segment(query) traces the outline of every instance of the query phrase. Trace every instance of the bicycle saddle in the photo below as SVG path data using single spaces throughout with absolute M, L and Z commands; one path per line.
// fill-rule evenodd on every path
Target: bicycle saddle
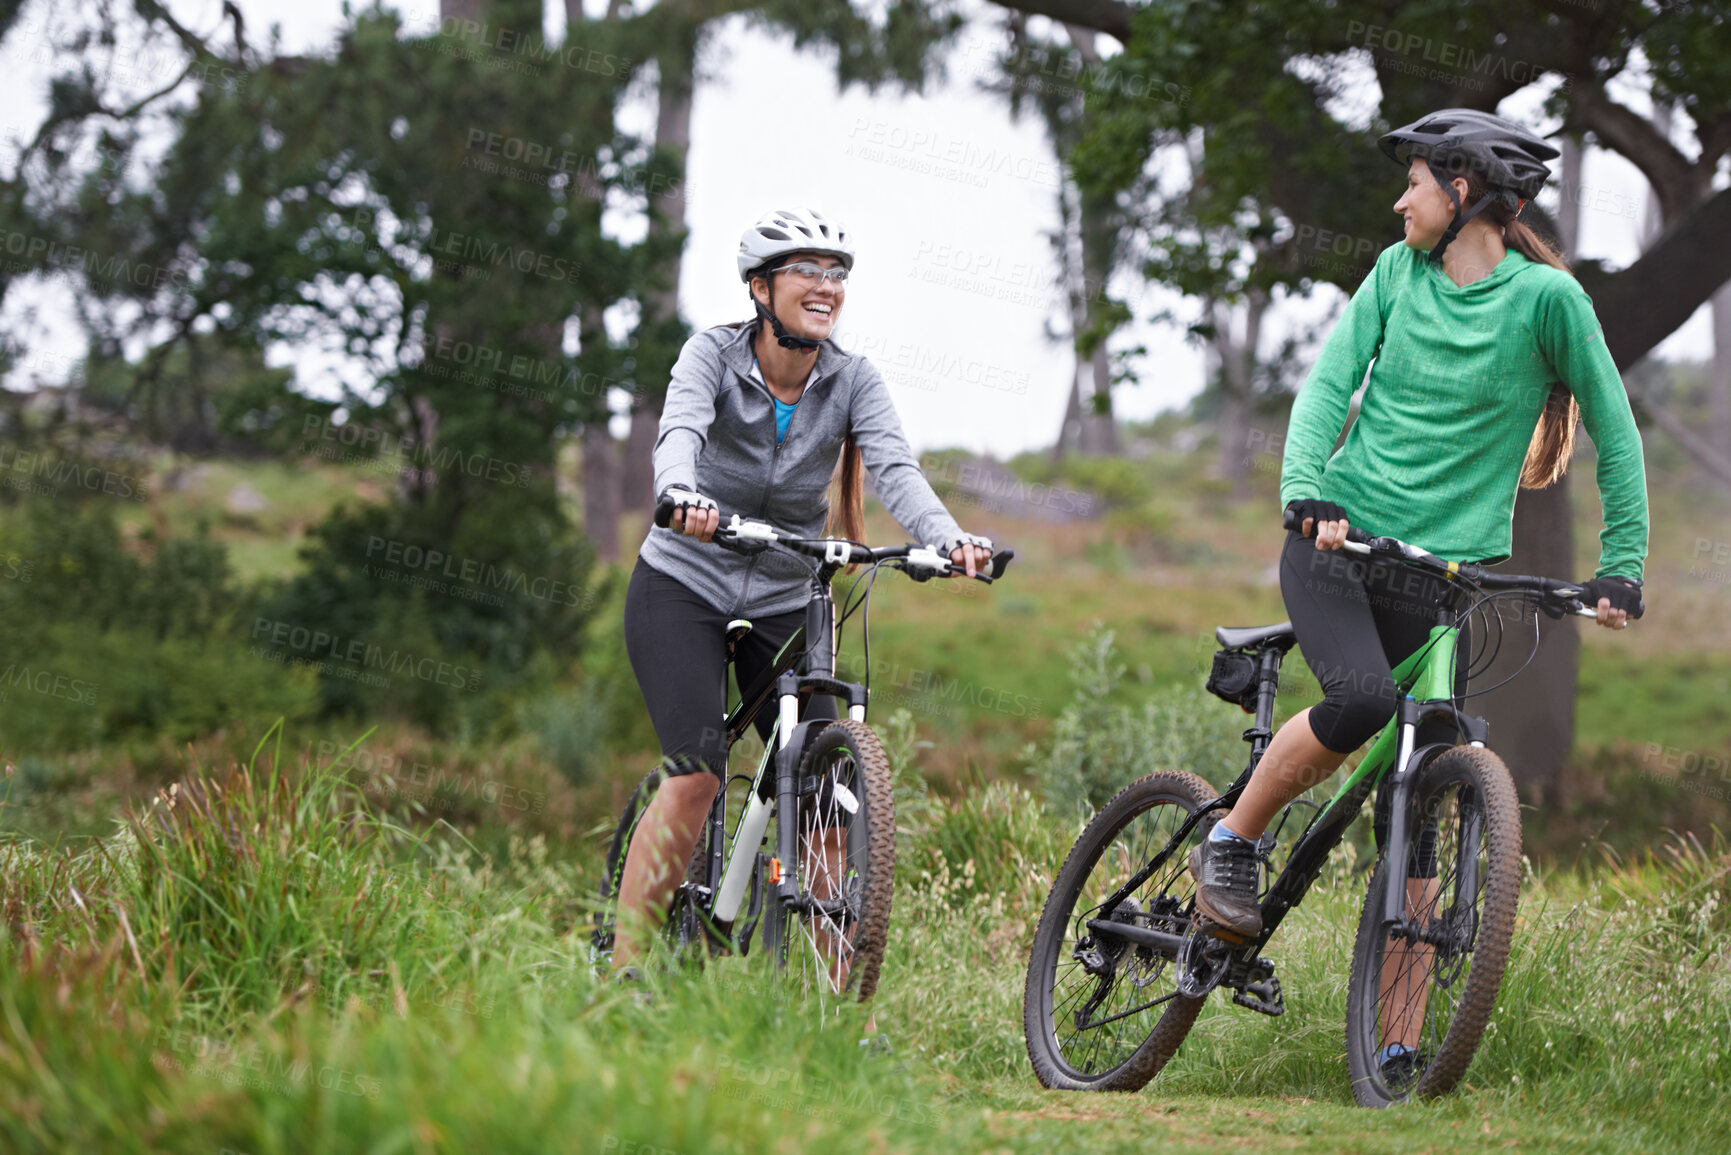
M 1297 641 L 1289 620 L 1275 625 L 1243 628 L 1217 627 L 1215 635 L 1218 643 L 1224 648 L 1235 649 L 1271 644 L 1279 645 L 1283 649 L 1290 649 Z

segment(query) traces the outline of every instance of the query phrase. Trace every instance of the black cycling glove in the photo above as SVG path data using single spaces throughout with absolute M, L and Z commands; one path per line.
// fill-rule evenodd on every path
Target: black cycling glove
M 1307 519 L 1312 519 L 1316 522 L 1347 520 L 1348 516 L 1343 507 L 1335 503 L 1319 499 L 1307 499 L 1296 499 L 1286 507 L 1293 513 L 1292 526 L 1294 530 L 1303 534 L 1303 522 Z M 1316 527 L 1313 523 L 1310 533 L 1304 536 L 1314 537 Z
M 1632 617 L 1639 618 L 1644 610 L 1640 581 L 1612 575 L 1595 578 L 1582 584 L 1583 594 L 1581 600 L 1587 608 L 1596 610 L 1600 598 L 1608 599 L 1612 609 L 1624 610 Z

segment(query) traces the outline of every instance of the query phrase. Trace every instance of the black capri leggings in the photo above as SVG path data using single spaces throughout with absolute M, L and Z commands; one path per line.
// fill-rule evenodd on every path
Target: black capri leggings
M 1399 700 L 1390 670 L 1427 642 L 1446 583 L 1441 579 L 1398 565 L 1373 564 L 1341 550 L 1317 551 L 1314 541 L 1289 531 L 1278 566 L 1283 597 L 1302 654 L 1324 691 L 1324 700 L 1309 710 L 1309 723 L 1316 738 L 1331 751 L 1348 754 L 1375 735 L 1394 715 Z M 1471 642 L 1464 624 L 1458 639 L 1455 693 L 1464 690 Z M 1456 738 L 1452 726 L 1432 721 L 1419 726 L 1419 742 L 1452 742 Z
M 725 777 L 726 753 L 722 726 L 726 687 L 726 628 L 733 616 L 718 610 L 685 585 L 638 560 L 626 591 L 625 646 L 670 773 L 704 770 Z M 804 608 L 787 613 L 749 618 L 754 629 L 736 647 L 735 670 L 739 686 L 749 686 L 772 662 L 777 652 L 805 621 Z M 805 711 L 805 718 L 837 718 L 835 699 L 813 695 Z M 767 742 L 775 711 L 765 710 L 754 720 L 760 736 Z

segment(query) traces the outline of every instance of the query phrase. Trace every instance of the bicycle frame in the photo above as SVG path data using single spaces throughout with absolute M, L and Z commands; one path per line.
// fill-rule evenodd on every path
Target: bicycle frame
M 774 695 L 778 702 L 776 719 L 751 783 L 747 804 L 736 825 L 732 848 L 724 867 L 720 864 L 726 793 L 724 788 L 708 819 L 711 852 L 709 896 L 713 901 L 699 904 L 712 933 L 743 954 L 745 946 L 731 932 L 752 879 L 760 868 L 759 851 L 772 813 L 793 814 L 803 786 L 798 774 L 807 734 L 814 725 L 827 726 L 833 719 L 799 720 L 800 699 L 823 693 L 846 701 L 848 718 L 864 722 L 866 714 L 865 686 L 834 678 L 836 639 L 829 579 L 839 566 L 826 565 L 812 579 L 805 624 L 777 654 L 774 677 L 754 695 L 748 690 L 724 724 L 729 749 Z M 793 823 L 779 824 L 775 857 L 782 863 L 794 862 L 798 851 Z M 785 872 L 776 885 L 775 897 L 785 906 L 798 907 L 799 899 L 795 882 Z M 827 643 L 805 644 L 806 639 L 825 639 Z
M 1427 720 L 1452 720 L 1473 746 L 1484 746 L 1488 727 L 1483 719 L 1462 713 L 1453 705 L 1453 684 L 1460 628 L 1456 613 L 1466 591 L 1456 586 L 1439 612 L 1427 643 L 1394 668 L 1391 675 L 1402 696 L 1396 715 L 1373 741 L 1364 758 L 1299 834 L 1283 871 L 1274 879 L 1261 905 L 1263 928 L 1257 939 L 1234 945 L 1232 970 L 1221 985 L 1240 987 L 1252 978 L 1260 961 L 1257 955 L 1289 911 L 1299 904 L 1373 789 L 1386 782 L 1390 791 L 1390 828 L 1382 852 L 1387 861 L 1405 862 L 1410 838 L 1406 825 L 1407 800 L 1417 769 L 1444 746 L 1415 749 L 1417 726 Z M 1147 864 L 1101 904 L 1087 922 L 1090 932 L 1127 939 L 1177 958 L 1186 937 L 1111 920 L 1117 905 L 1162 868 L 1208 813 L 1231 808 L 1237 802 L 1271 740 L 1274 703 L 1284 649 L 1278 645 L 1264 645 L 1259 656 L 1256 725 L 1244 732 L 1252 747 L 1249 764 L 1227 790 L 1191 815 Z M 1401 888 L 1388 887 L 1384 925 L 1401 922 Z M 1477 881 L 1469 875 L 1477 865 L 1463 863 L 1462 888 Z

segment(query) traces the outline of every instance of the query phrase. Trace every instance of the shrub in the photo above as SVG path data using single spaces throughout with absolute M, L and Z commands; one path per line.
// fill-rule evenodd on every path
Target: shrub
M 514 701 L 526 692 L 547 687 L 576 650 L 602 591 L 590 586 L 591 551 L 546 495 L 522 491 L 508 495 L 486 494 L 458 518 L 414 505 L 339 507 L 307 533 L 301 574 L 272 590 L 259 609 L 255 626 L 277 637 L 332 639 L 340 660 L 321 661 L 319 652 L 287 652 L 288 660 L 317 661 L 323 709 L 328 713 L 395 714 L 443 735 L 518 725 Z
M 1229 708 L 1198 686 L 1163 687 L 1134 707 L 1116 700 L 1125 669 L 1113 659 L 1114 631 L 1098 627 L 1070 652 L 1075 697 L 1056 719 L 1046 748 L 1030 748 L 1029 767 L 1049 805 L 1062 816 L 1094 811 L 1130 781 L 1160 769 L 1187 769 L 1220 786 L 1238 773 L 1246 755 Z

